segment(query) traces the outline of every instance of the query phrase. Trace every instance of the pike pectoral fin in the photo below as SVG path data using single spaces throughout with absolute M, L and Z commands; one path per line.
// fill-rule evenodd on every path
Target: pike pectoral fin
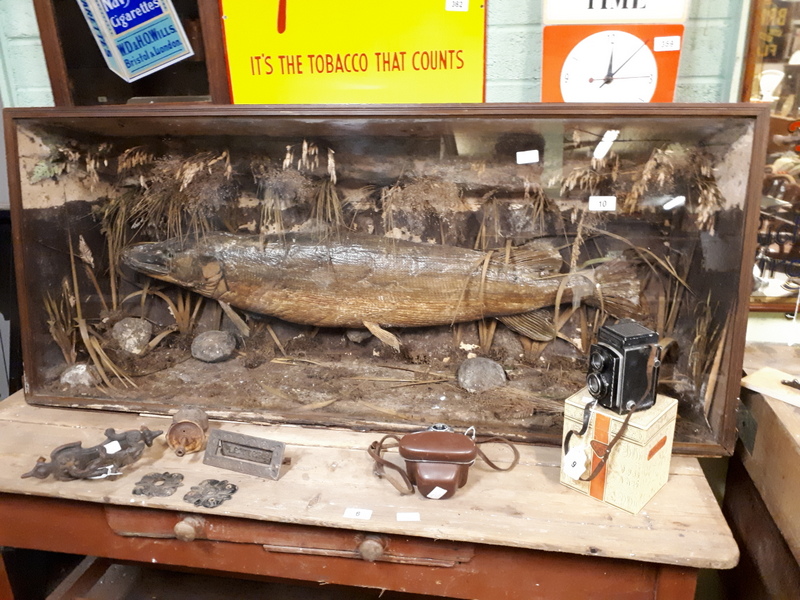
M 234 324 L 243 337 L 250 337 L 250 328 L 246 323 L 233 309 L 227 302 L 220 300 L 216 300 L 225 313 Z
M 395 335 L 379 326 L 377 323 L 367 321 L 363 321 L 363 324 L 366 329 L 385 344 L 391 347 L 398 352 L 400 351 L 400 341 Z
M 556 337 L 557 332 L 549 311 L 540 309 L 525 313 L 501 317 L 497 317 L 499 321 L 515 332 L 525 336 L 535 341 L 551 341 Z
M 201 269 L 204 283 L 203 288 L 203 293 L 212 297 L 216 297 L 230 290 L 229 289 L 226 281 L 221 263 L 216 260 L 210 260 L 202 264 Z

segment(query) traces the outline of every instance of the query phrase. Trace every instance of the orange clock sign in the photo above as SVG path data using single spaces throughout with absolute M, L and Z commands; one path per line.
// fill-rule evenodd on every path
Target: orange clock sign
M 601 25 L 554 25 L 545 27 L 543 35 L 542 102 L 671 102 L 674 98 L 684 27 L 680 24 L 605 24 Z

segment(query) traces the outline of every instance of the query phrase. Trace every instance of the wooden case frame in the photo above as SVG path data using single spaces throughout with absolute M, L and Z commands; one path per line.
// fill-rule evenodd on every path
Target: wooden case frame
M 20 163 L 19 130 L 27 121 L 60 129 L 72 128 L 99 141 L 136 132 L 170 131 L 173 137 L 215 133 L 220 135 L 228 129 L 226 120 L 247 119 L 265 123 L 272 119 L 356 119 L 369 123 L 397 117 L 411 123 L 416 119 L 503 119 L 508 118 L 558 120 L 591 118 L 603 122 L 624 117 L 646 124 L 649 119 L 673 119 L 685 122 L 692 119 L 738 119 L 752 127 L 752 146 L 749 151 L 749 172 L 746 177 L 746 201 L 742 210 L 741 267 L 729 324 L 719 345 L 724 345 L 719 373 L 717 393 L 724 402 L 715 402 L 709 416 L 711 438 L 676 437 L 675 448 L 677 452 L 700 455 L 732 453 L 736 439 L 735 423 L 751 282 L 751 257 L 754 253 L 763 160 L 768 126 L 768 110 L 764 107 L 746 104 L 641 106 L 637 105 L 442 105 L 419 107 L 395 106 L 358 106 L 202 107 L 175 106 L 147 108 L 108 107 L 101 114 L 90 108 L 48 109 L 5 109 L 5 126 L 15 254 L 26 373 L 25 387 L 27 400 L 35 404 L 133 411 L 171 411 L 174 407 L 157 402 L 122 404 L 110 398 L 57 397 L 41 393 L 42 376 L 39 352 L 41 337 L 34 334 L 31 278 L 35 276 L 35 265 L 31 262 L 22 197 L 23 174 Z M 510 435 L 517 440 L 558 444 L 560 439 L 560 423 L 556 431 L 543 434 Z M 263 420 L 249 411 L 212 411 L 210 416 Z M 346 420 L 330 421 L 329 425 L 387 428 L 387 423 L 357 424 Z M 399 429 L 414 430 L 420 426 L 405 424 Z M 300 423 L 327 424 L 300 419 Z M 278 421 L 292 420 L 278 417 Z

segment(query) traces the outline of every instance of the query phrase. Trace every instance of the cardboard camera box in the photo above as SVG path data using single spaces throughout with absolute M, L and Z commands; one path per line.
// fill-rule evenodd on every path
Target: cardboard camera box
M 561 483 L 599 500 L 633 513 L 638 513 L 668 480 L 678 403 L 676 399 L 658 394 L 654 406 L 646 410 L 633 413 L 626 429 L 612 450 L 605 464 L 592 481 L 582 481 L 581 477 L 588 478 L 599 464 L 607 446 L 611 443 L 622 427 L 626 417 L 597 405 L 591 412 L 586 433 L 582 436 L 577 435 L 583 424 L 585 407 L 594 400 L 585 389 L 569 397 L 565 402 L 563 441 L 569 432 L 574 430 L 569 443 L 569 452 L 562 452 Z

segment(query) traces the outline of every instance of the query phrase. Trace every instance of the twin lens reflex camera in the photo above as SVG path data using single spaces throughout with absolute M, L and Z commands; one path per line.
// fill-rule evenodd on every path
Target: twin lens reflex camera
M 589 368 L 586 381 L 589 393 L 605 408 L 620 414 L 629 413 L 634 407 L 637 411 L 651 407 L 655 402 L 661 349 L 658 344 L 659 338 L 657 333 L 631 320 L 624 320 L 612 325 L 604 325 L 598 332 L 597 343 L 592 345 L 590 351 Z

